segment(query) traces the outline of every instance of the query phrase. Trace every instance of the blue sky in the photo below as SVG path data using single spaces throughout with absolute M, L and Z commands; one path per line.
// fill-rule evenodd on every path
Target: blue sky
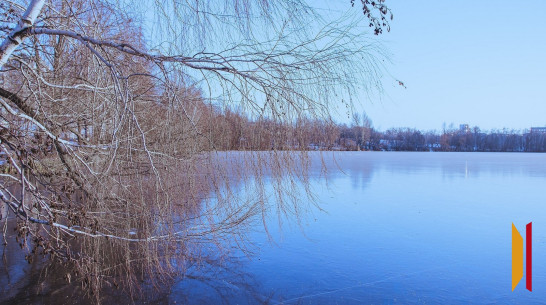
M 383 130 L 393 127 L 411 127 L 425 130 L 442 128 L 443 123 L 457 125 L 463 123 L 480 126 L 484 130 L 503 127 L 521 129 L 533 126 L 546 126 L 546 1 L 541 0 L 521 1 L 385 1 L 394 13 L 394 19 L 391 23 L 391 32 L 383 34 L 380 39 L 392 55 L 393 64 L 388 67 L 389 73 L 406 84 L 407 90 L 399 86 L 388 76 L 384 84 L 385 94 L 381 99 L 371 101 L 362 96 L 358 109 L 366 111 L 376 127 Z
M 387 67 L 388 74 L 384 78 L 384 94 L 380 97 L 374 95 L 371 100 L 365 93 L 356 97 L 355 111 L 366 111 L 377 129 L 384 130 L 394 127 L 409 127 L 424 130 L 441 129 L 444 123 L 448 126 L 452 123 L 456 126 L 463 123 L 479 127 L 483 130 L 500 129 L 524 129 L 534 126 L 546 126 L 546 0 L 509 1 L 505 0 L 442 0 L 387 0 L 386 4 L 390 7 L 394 15 L 390 31 L 377 37 L 391 55 L 392 64 Z M 350 10 L 359 14 L 358 0 L 352 9 L 349 0 L 309 0 L 326 18 L 341 14 Z M 334 118 L 345 123 L 350 123 L 344 108 Z M 397 78 L 405 83 L 406 89 L 398 85 Z M 362 35 L 369 35 L 371 31 Z

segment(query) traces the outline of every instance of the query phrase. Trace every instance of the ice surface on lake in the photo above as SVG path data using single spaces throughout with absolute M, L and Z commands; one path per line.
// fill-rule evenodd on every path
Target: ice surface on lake
M 182 299 L 192 304 L 200 301 L 219 301 L 222 294 L 229 303 L 240 304 L 262 302 L 289 304 L 399 304 L 540 303 L 546 300 L 546 262 L 540 258 L 546 256 L 546 154 L 490 153 L 447 153 L 343 152 L 336 154 L 337 162 L 332 162 L 329 153 L 325 157 L 330 168 L 327 183 L 319 179 L 320 167 L 313 168 L 312 184 L 324 213 L 316 209 L 304 216 L 301 228 L 287 222 L 280 231 L 272 218 L 269 229 L 277 244 L 271 244 L 260 227 L 250 236 L 260 248 L 255 256 L 244 260 L 229 270 L 234 275 L 218 274 L 214 276 L 234 283 L 244 275 L 248 280 L 237 289 L 217 283 L 218 290 L 189 281 L 177 283 L 170 300 Z M 533 221 L 533 292 L 528 292 L 523 281 L 512 293 L 511 288 L 511 222 L 521 229 Z

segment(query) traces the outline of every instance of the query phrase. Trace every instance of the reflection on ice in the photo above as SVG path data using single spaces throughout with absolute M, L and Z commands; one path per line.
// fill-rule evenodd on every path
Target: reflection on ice
M 298 182 L 292 182 L 294 200 L 299 200 L 298 219 L 289 219 L 296 214 L 275 212 L 266 215 L 267 232 L 260 217 L 240 229 L 238 242 L 245 241 L 249 251 L 241 252 L 236 248 L 220 253 L 223 243 L 200 249 L 201 259 L 188 260 L 184 275 L 174 280 L 167 292 L 157 298 L 156 302 L 194 304 L 327 304 L 398 303 L 410 304 L 433 303 L 539 303 L 545 298 L 546 276 L 546 263 L 539 259 L 546 251 L 545 212 L 546 154 L 486 153 L 339 152 L 335 154 L 324 152 L 321 160 L 318 152 L 310 154 L 311 167 L 309 177 L 316 204 L 309 204 L 307 196 L 297 197 Z M 510 263 L 511 259 L 510 229 L 512 222 L 519 226 L 532 221 L 536 224 L 533 234 L 535 259 L 533 269 L 535 292 L 511 291 Z M 2 292 L 14 296 L 33 283 L 25 282 L 29 274 L 40 272 L 14 254 L 18 249 L 4 248 L 4 261 L 1 265 L 0 281 Z M 241 179 L 232 191 L 237 192 L 237 198 L 250 200 L 258 194 L 250 192 L 253 179 Z M 265 192 L 259 196 L 268 196 L 270 205 L 275 206 L 278 194 L 265 174 Z M 136 234 L 138 228 L 130 228 L 128 235 Z M 51 288 L 47 300 L 55 300 L 51 295 L 55 289 Z M 208 197 L 209 204 L 214 207 L 214 197 Z M 225 156 L 232 158 L 236 153 Z

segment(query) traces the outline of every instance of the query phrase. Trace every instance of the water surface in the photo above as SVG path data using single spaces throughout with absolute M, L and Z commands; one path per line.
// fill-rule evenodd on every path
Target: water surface
M 307 197 L 301 196 L 303 211 L 298 218 L 283 219 L 280 227 L 276 213 L 270 213 L 267 220 L 268 236 L 260 220 L 246 230 L 253 256 L 231 251 L 230 256 L 219 256 L 217 261 L 200 262 L 172 286 L 168 295 L 157 295 L 153 303 L 190 304 L 481 304 L 546 304 L 546 212 L 546 154 L 512 153 L 418 153 L 396 152 L 337 152 L 333 161 L 331 152 L 323 156 L 328 168 L 326 181 L 318 153 L 311 153 L 310 181 L 318 207 L 306 203 Z M 14 242 L 3 248 L 0 265 L 0 301 L 33 304 L 78 304 L 82 302 L 81 296 L 72 296 L 72 289 L 63 279 L 63 272 L 45 268 L 40 262 L 28 264 Z M 515 224 L 523 236 L 527 222 L 533 222 L 533 292 L 525 291 L 525 279 L 511 292 L 511 223 Z M 124 304 L 122 296 L 106 295 L 107 301 Z M 229 153 L 228 158 L 236 158 L 240 153 Z M 40 281 L 39 276 L 57 280 Z M 266 177 L 266 189 L 273 188 Z M 33 291 L 42 291 L 39 296 Z M 274 196 L 271 203 L 275 207 Z
M 302 216 L 301 226 L 288 220 L 280 229 L 273 214 L 267 227 L 275 243 L 270 241 L 262 226 L 258 223 L 250 236 L 257 248 L 254 257 L 240 256 L 237 263 L 229 262 L 224 272 L 218 269 L 205 274 L 207 280 L 182 279 L 173 287 L 169 302 L 197 304 L 208 303 L 252 304 L 256 303 L 281 304 L 462 304 L 473 303 L 506 304 L 546 303 L 546 209 L 546 155 L 513 153 L 416 153 L 394 152 L 336 152 L 337 170 L 328 154 L 324 156 L 330 164 L 327 183 L 322 180 L 319 166 L 312 170 L 312 183 L 322 210 L 314 209 Z M 511 227 L 512 221 L 524 235 L 526 223 L 533 221 L 533 292 L 525 291 L 525 279 L 511 292 Z

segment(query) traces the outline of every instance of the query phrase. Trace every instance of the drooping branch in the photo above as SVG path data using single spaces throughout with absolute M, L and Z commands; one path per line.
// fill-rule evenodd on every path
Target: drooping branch
M 87 141 L 84 138 L 79 132 L 70 128 L 68 129 L 74 134 L 86 144 L 86 145 L 82 145 L 69 141 L 60 138 L 52 131 L 48 125 L 53 124 L 51 122 L 38 113 L 22 99 L 17 95 L 11 92 L 0 87 L 0 96 L 10 101 L 17 106 L 18 109 L 22 111 L 22 113 L 18 113 L 11 107 L 7 104 L 0 102 L 5 109 L 11 114 L 21 118 L 30 122 L 35 125 L 54 141 L 57 141 L 65 145 L 74 146 L 88 147 L 99 148 L 104 148 L 94 145 L 87 145 Z
M 11 114 L 22 119 L 30 122 L 37 127 L 52 140 L 56 141 L 65 145 L 74 146 L 80 146 L 75 143 L 60 138 L 56 135 L 47 127 L 45 122 L 41 122 L 39 117 L 34 110 L 24 103 L 24 101 L 15 95 L 8 91 L 4 89 L 0 88 L 0 96 L 5 98 L 11 101 L 16 104 L 18 108 L 22 110 L 22 112 L 18 112 L 2 100 L 0 98 L 0 103 L 5 110 Z
M 260 35 L 254 12 L 246 13 L 248 29 L 225 27 L 238 17 L 228 16 L 202 23 L 203 7 L 194 10 L 188 1 L 172 2 L 173 14 L 166 12 L 164 22 L 189 22 L 180 16 L 191 15 L 188 27 L 222 27 L 233 36 L 218 31 L 218 41 L 192 37 L 176 26 L 171 28 L 177 40 L 167 39 L 169 46 L 162 44 L 160 35 L 148 40 L 131 18 L 132 10 L 119 10 L 114 1 L 95 0 L 27 1 L 32 6 L 43 5 L 40 21 L 30 12 L 21 26 L 0 29 L 5 37 L 10 30 L 10 55 L 2 52 L 4 68 L 0 87 L 1 151 L 7 162 L 1 168 L 6 174 L 0 178 L 0 204 L 6 203 L 16 216 L 22 235 L 37 237 L 37 246 L 76 257 L 76 272 L 92 279 L 93 291 L 98 294 L 102 282 L 112 275 L 124 278 L 140 272 L 151 276 L 172 274 L 164 268 L 175 260 L 163 260 L 162 256 L 183 260 L 191 256 L 192 244 L 210 241 L 221 247 L 244 240 L 242 229 L 260 215 L 265 226 L 270 197 L 263 178 L 272 175 L 280 214 L 299 214 L 296 200 L 282 199 L 282 194 L 299 199 L 297 181 L 306 182 L 303 158 L 294 151 L 308 146 L 297 126 L 307 115 L 328 115 L 328 103 L 353 92 L 363 78 L 375 79 L 374 70 L 379 65 L 368 48 L 371 44 L 351 32 L 351 27 L 341 29 L 334 21 L 318 28 L 302 23 L 288 23 L 299 1 L 241 1 L 240 5 L 258 5 L 267 19 L 265 26 L 276 24 L 271 32 Z M 268 150 L 263 153 L 247 152 L 225 160 L 210 151 L 221 150 Z M 249 193 L 238 194 L 238 185 L 249 185 Z M 315 35 L 302 34 L 306 27 L 320 32 Z M 13 187 L 24 190 L 25 196 L 10 193 Z M 18 13 L 8 18 L 13 25 L 20 19 Z M 156 5 L 170 8 L 169 1 L 156 1 Z M 112 258 L 104 259 L 96 253 L 111 253 Z M 42 237 L 54 242 L 46 246 L 40 243 Z M 213 11 L 219 7 L 210 1 Z M 157 51 L 151 44 L 160 43 Z M 236 2 L 224 1 L 228 7 Z M 280 154 L 272 150 L 288 150 Z M 268 5 L 277 7 L 273 13 Z M 218 243 L 225 238 L 226 245 Z
M 22 111 L 29 116 L 33 118 L 36 118 L 37 116 L 36 112 L 28 105 L 18 96 L 16 94 L 2 88 L 0 88 L 0 97 L 3 97 L 7 99 L 17 106 Z

